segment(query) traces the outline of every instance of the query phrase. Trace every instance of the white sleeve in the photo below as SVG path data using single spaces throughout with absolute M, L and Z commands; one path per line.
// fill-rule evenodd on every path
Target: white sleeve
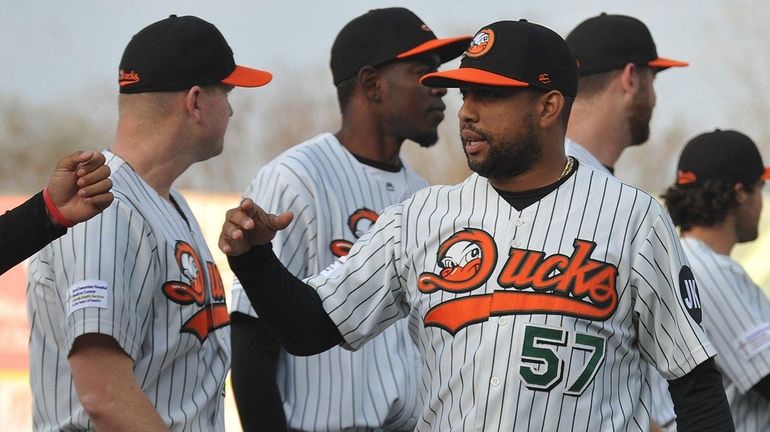
M 403 206 L 395 205 L 386 209 L 369 232 L 360 238 L 353 246 L 348 256 L 341 259 L 342 265 L 333 265 L 319 275 L 309 279 L 305 282 L 315 288 L 323 303 L 323 307 L 337 326 L 346 343 L 346 347 L 356 349 L 398 320 L 408 315 L 409 308 L 405 291 L 405 259 L 402 255 L 401 228 Z
M 700 267 L 701 273 L 695 275 L 701 283 L 701 296 L 704 308 L 704 325 L 719 354 L 716 358 L 717 366 L 728 379 L 736 384 L 741 392 L 745 393 L 766 376 L 770 375 L 770 301 L 762 290 L 752 282 L 749 276 L 741 268 L 726 268 L 712 262 Z M 693 256 L 693 261 L 700 258 Z
M 303 197 L 310 195 L 300 193 L 302 180 L 283 165 L 275 163 L 263 167 L 254 178 L 244 193 L 244 198 L 249 198 L 266 211 L 275 214 L 291 210 L 295 217 L 286 229 L 278 231 L 272 242 L 274 253 L 293 275 L 303 278 L 311 274 L 311 264 L 318 258 L 317 243 L 313 240 L 317 237 L 316 208 Z M 238 279 L 234 277 L 231 289 L 232 295 L 232 303 L 231 310 L 257 317 L 257 316 Z
M 679 378 L 687 374 L 696 366 L 716 354 L 699 323 L 701 318 L 701 310 L 697 287 L 685 255 L 672 223 L 666 214 L 659 214 L 646 235 L 642 240 L 632 264 L 631 286 L 636 289 L 635 311 L 638 321 L 639 342 L 643 357 L 658 369 L 667 380 Z
M 138 358 L 142 340 L 150 325 L 149 315 L 155 293 L 160 289 L 157 245 L 152 233 L 141 214 L 136 209 L 117 199 L 106 210 L 99 215 L 70 229 L 57 246 L 53 265 L 56 270 L 55 286 L 63 302 L 66 319 L 67 343 L 71 347 L 77 337 L 89 333 L 97 333 L 113 337 L 124 351 L 134 359 Z
M 264 168 L 260 171 L 244 194 L 244 197 L 250 198 L 267 212 L 275 214 L 290 211 L 294 213 L 294 219 L 286 229 L 278 231 L 272 242 L 274 252 L 279 259 L 290 272 L 299 278 L 309 277 L 308 263 L 313 262 L 317 256 L 316 244 L 313 240 L 316 236 L 317 227 L 315 206 L 306 199 L 307 194 L 300 192 L 302 180 L 281 164 L 275 164 Z

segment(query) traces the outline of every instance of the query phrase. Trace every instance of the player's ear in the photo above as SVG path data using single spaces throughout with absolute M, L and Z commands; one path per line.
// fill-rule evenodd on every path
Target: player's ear
M 369 66 L 365 66 L 358 71 L 357 78 L 360 89 L 367 99 L 374 101 L 380 101 L 381 76 L 380 71 L 373 67 Z
M 542 94 L 537 98 L 536 105 L 537 120 L 541 129 L 546 129 L 551 128 L 556 124 L 561 122 L 561 114 L 565 106 L 565 100 L 563 95 L 557 91 L 553 90 L 546 93 Z
M 185 109 L 189 116 L 191 116 L 198 123 L 201 119 L 201 106 L 200 108 L 202 89 L 198 86 L 194 86 L 185 93 L 184 102 Z
M 736 198 L 736 202 L 740 205 L 742 205 L 748 201 L 750 197 L 750 194 L 743 183 L 735 183 L 734 188 Z

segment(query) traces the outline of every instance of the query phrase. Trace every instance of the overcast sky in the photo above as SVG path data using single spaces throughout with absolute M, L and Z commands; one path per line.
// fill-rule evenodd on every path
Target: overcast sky
M 677 98 L 677 89 L 687 89 L 684 105 L 710 105 L 723 87 L 714 83 L 724 70 L 719 54 L 710 49 L 715 42 L 728 40 L 728 46 L 755 43 L 751 37 L 743 38 L 731 30 L 723 16 L 728 3 L 761 6 L 760 2 L 724 2 L 700 0 L 656 1 L 501 1 L 473 2 L 453 0 L 411 0 L 407 2 L 347 0 L 220 1 L 200 0 L 170 1 L 165 0 L 124 2 L 99 0 L 54 1 L 48 0 L 0 0 L 0 55 L 3 78 L 0 82 L 0 94 L 14 94 L 33 101 L 55 101 L 92 88 L 93 84 L 110 85 L 116 82 L 118 64 L 123 48 L 133 34 L 144 26 L 171 13 L 197 15 L 218 26 L 234 50 L 237 62 L 274 71 L 278 82 L 282 79 L 281 72 L 289 68 L 314 70 L 321 66 L 328 75 L 328 53 L 336 33 L 347 21 L 371 8 L 399 5 L 406 5 L 418 14 L 440 37 L 460 33 L 472 34 L 483 25 L 497 20 L 525 18 L 551 28 L 565 36 L 581 20 L 603 11 L 633 15 L 643 20 L 652 30 L 660 55 L 692 61 L 691 69 L 659 76 L 659 91 L 669 106 L 668 99 Z M 330 83 L 330 75 L 320 76 L 306 77 Z
M 684 127 L 688 136 L 719 126 L 737 128 L 753 136 L 770 134 L 766 115 L 758 115 L 752 100 L 770 101 L 770 86 L 763 77 L 770 66 L 770 37 L 765 22 L 770 10 L 763 1 L 667 0 L 642 1 L 614 0 L 506 1 L 412 0 L 399 3 L 381 0 L 269 0 L 231 1 L 191 0 L 179 1 L 47 0 L 0 0 L 0 62 L 2 69 L 0 96 L 12 96 L 32 104 L 44 104 L 58 107 L 77 107 L 89 100 L 88 93 L 100 92 L 116 98 L 118 63 L 126 43 L 137 30 L 172 13 L 197 15 L 217 25 L 233 48 L 237 63 L 273 71 L 274 84 L 245 97 L 290 89 L 303 80 L 301 92 L 333 93 L 328 63 L 329 51 L 336 33 L 346 22 L 372 8 L 405 5 L 417 13 L 439 37 L 474 33 L 481 27 L 496 20 L 525 18 L 551 28 L 564 36 L 581 21 L 604 11 L 635 16 L 645 22 L 652 31 L 660 56 L 690 61 L 691 67 L 666 71 L 655 78 L 658 101 L 653 119 L 651 143 L 673 124 Z M 455 112 L 447 112 L 447 118 L 454 119 Z M 760 143 L 766 158 L 766 143 Z M 459 98 L 455 91 L 447 97 Z

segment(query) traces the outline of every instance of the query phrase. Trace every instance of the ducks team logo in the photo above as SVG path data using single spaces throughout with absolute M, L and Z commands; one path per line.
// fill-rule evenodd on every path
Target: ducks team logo
M 480 57 L 486 54 L 490 50 L 494 43 L 495 38 L 494 33 L 491 29 L 481 29 L 474 37 L 465 52 L 465 56 L 473 58 Z
M 547 257 L 542 251 L 510 248 L 507 260 L 497 276 L 496 287 L 481 294 L 474 294 L 449 300 L 431 308 L 424 318 L 424 325 L 438 327 L 452 334 L 471 324 L 485 321 L 492 316 L 523 314 L 552 314 L 569 316 L 591 320 L 606 320 L 616 311 L 618 302 L 616 283 L 618 271 L 615 265 L 589 258 L 597 243 L 575 238 L 571 255 L 554 254 Z M 418 279 L 418 289 L 425 294 L 443 291 L 457 294 L 470 292 L 487 284 L 492 277 L 498 260 L 497 247 L 492 236 L 481 230 L 467 228 L 452 236 L 438 247 L 437 261 L 441 271 L 437 274 L 429 272 L 422 273 Z
M 224 287 L 217 267 L 214 263 L 206 262 L 207 273 L 203 271 L 202 262 L 191 245 L 182 241 L 177 241 L 175 249 L 175 258 L 182 274 L 190 282 L 176 281 L 168 281 L 163 284 L 162 291 L 167 298 L 173 302 L 182 305 L 189 305 L 194 304 L 201 307 L 195 314 L 182 325 L 180 331 L 195 335 L 202 344 L 211 332 L 219 328 L 229 325 L 229 316 L 226 305 Z M 211 293 L 208 299 L 207 293 Z
M 364 234 L 374 225 L 379 216 L 377 213 L 372 210 L 366 208 L 362 208 L 357 210 L 348 217 L 348 226 L 356 239 L 360 238 Z M 334 256 L 338 258 L 348 254 L 353 243 L 344 239 L 336 239 L 331 242 L 330 249 Z

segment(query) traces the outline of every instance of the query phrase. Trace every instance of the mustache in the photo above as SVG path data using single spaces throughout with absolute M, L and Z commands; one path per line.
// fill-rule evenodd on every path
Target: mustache
M 491 141 L 489 135 L 483 131 L 469 124 L 461 126 L 460 135 L 461 143 L 465 143 L 470 140 L 481 140 L 489 142 Z

